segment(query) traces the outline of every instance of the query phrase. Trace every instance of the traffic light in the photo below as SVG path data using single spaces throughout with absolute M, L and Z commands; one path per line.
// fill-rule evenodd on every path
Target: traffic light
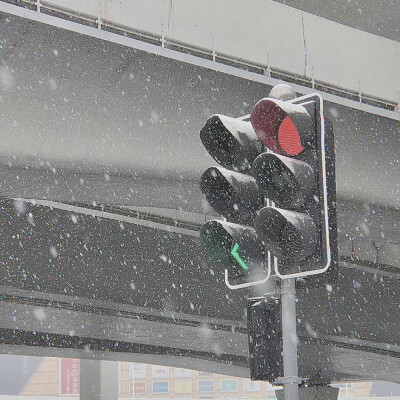
M 214 210 L 226 220 L 209 220 L 202 228 L 200 236 L 202 243 L 213 260 L 224 264 L 227 287 L 236 288 L 267 281 L 270 275 L 270 264 L 265 261 L 272 254 L 275 258 L 274 262 L 276 275 L 281 278 L 302 277 L 323 273 L 329 270 L 329 277 L 335 276 L 337 260 L 337 248 L 334 151 L 333 131 L 329 120 L 324 118 L 322 98 L 316 93 L 289 100 L 281 100 L 274 98 L 264 98 L 257 103 L 249 117 L 235 118 L 215 114 L 209 118 L 200 133 L 200 137 L 208 152 L 221 166 L 208 168 L 201 177 L 201 190 Z M 264 277 L 259 279 L 263 271 Z
M 277 259 L 275 272 L 280 278 L 301 277 L 323 273 L 337 264 L 337 247 L 334 152 L 333 132 L 330 122 L 324 119 L 322 98 L 317 93 L 288 101 L 266 98 L 259 101 L 251 112 L 250 121 L 258 137 L 270 152 L 264 152 L 254 159 L 252 166 L 252 172 L 261 194 L 272 201 L 275 205 L 262 208 L 254 219 L 254 226 L 259 237 L 265 246 Z
M 252 175 L 251 168 L 254 161 L 264 150 L 264 146 L 256 134 L 248 118 L 233 118 L 221 115 L 213 115 L 207 121 L 200 133 L 201 140 L 208 152 L 222 167 L 209 167 L 202 175 L 200 187 L 207 200 L 214 210 L 226 220 L 211 220 L 205 223 L 200 232 L 200 239 L 208 254 L 212 259 L 225 267 L 225 282 L 231 289 L 247 286 L 251 282 L 266 281 L 270 274 L 266 273 L 264 248 L 254 228 L 254 220 L 258 211 L 264 206 L 264 199 L 256 181 Z
M 264 380 L 272 383 L 278 378 L 283 376 L 283 341 L 281 319 L 281 305 L 278 299 L 271 299 L 267 302 L 266 298 L 254 298 L 248 300 L 247 312 L 249 349 L 249 355 L 251 380 Z

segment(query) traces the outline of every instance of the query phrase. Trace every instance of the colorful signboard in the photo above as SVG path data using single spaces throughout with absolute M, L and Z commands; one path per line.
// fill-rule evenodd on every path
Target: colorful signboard
M 168 378 L 169 376 L 169 367 L 159 366 L 152 365 L 152 377 L 155 378 L 159 379 L 162 378 Z
M 80 391 L 80 359 L 61 359 L 60 378 L 60 395 L 69 396 L 75 396 L 79 395 Z
M 261 382 L 248 380 L 249 379 L 244 379 L 243 382 L 243 391 L 248 392 L 260 392 L 262 387 L 261 386 Z
M 198 376 L 203 377 L 209 377 L 215 375 L 212 373 L 207 372 L 199 371 L 198 374 Z
M 179 368 L 175 368 L 174 370 L 174 374 L 176 378 L 188 378 L 192 377 L 192 370 Z
M 221 392 L 237 392 L 237 381 L 235 380 L 222 380 L 220 381 L 221 387 Z
M 135 363 L 131 363 L 129 367 L 129 378 L 132 379 L 145 379 L 146 377 L 146 364 Z
M 152 384 L 153 394 L 164 394 L 169 392 L 169 382 L 153 382 Z
M 175 393 L 183 394 L 187 394 L 192 392 L 192 382 L 190 381 L 175 381 Z
M 129 387 L 129 394 L 142 394 L 146 393 L 146 386 L 144 382 L 135 382 L 137 383 L 130 382 Z
M 198 390 L 201 394 L 201 392 L 205 393 L 204 392 L 210 393 L 208 392 L 215 392 L 214 381 L 199 381 L 198 384 Z

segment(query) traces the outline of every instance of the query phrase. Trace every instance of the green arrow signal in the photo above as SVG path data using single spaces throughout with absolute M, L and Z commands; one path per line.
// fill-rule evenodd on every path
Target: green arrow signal
M 239 264 L 244 270 L 248 270 L 249 268 L 242 258 L 239 256 L 238 252 L 237 252 L 239 248 L 239 244 L 237 243 L 236 242 L 231 251 L 231 255 L 236 259 Z

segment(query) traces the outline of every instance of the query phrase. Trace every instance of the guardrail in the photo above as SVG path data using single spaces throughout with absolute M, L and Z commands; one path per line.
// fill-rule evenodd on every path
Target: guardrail
M 267 76 L 287 82 L 310 88 L 364 104 L 376 107 L 390 111 L 399 112 L 400 110 L 399 104 L 363 93 L 360 87 L 360 91 L 349 90 L 339 86 L 332 85 L 316 79 L 303 76 L 278 69 L 270 65 L 259 65 L 247 62 L 218 52 L 214 49 L 210 50 L 195 47 L 168 39 L 162 32 L 158 35 L 151 34 L 131 29 L 124 26 L 120 26 L 105 19 L 102 19 L 100 10 L 97 17 L 82 14 L 71 10 L 67 10 L 43 1 L 37 0 L 0 0 L 3 2 L 8 3 L 62 19 L 88 26 L 101 30 L 148 43 L 157 46 L 170 49 L 178 52 L 187 54 L 258 74 Z

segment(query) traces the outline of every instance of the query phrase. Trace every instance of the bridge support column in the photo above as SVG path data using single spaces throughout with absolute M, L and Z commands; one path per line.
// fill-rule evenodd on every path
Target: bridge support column
M 80 385 L 80 398 L 86 400 L 118 400 L 118 390 L 119 386 L 118 379 L 118 373 L 119 363 L 117 362 L 92 360 L 81 360 Z

